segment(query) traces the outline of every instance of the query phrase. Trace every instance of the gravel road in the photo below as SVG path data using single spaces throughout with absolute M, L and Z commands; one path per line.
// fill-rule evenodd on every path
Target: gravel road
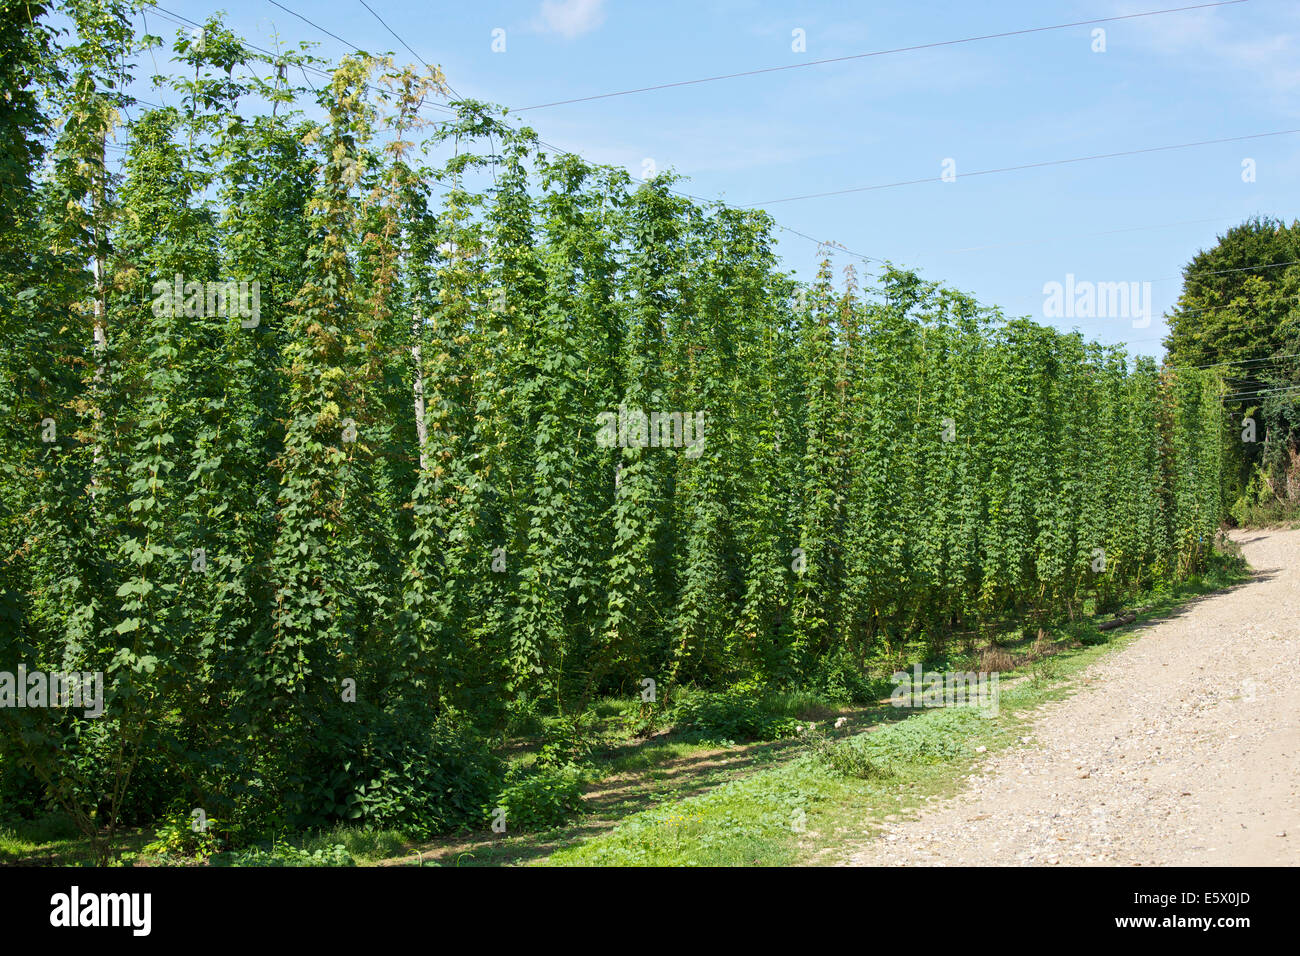
M 1026 743 L 988 758 L 961 794 L 895 824 L 850 853 L 849 865 L 1294 865 L 1300 863 L 1300 694 L 1292 680 L 1300 660 L 1300 530 L 1235 533 L 1255 574 L 1252 581 L 1229 591 L 1201 598 L 1165 619 L 1145 625 L 1135 642 L 1095 663 L 1076 678 L 1077 693 L 1040 708 Z

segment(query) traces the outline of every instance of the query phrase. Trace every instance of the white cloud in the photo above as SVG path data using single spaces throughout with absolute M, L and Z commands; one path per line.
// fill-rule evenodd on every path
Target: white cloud
M 534 27 L 543 33 L 556 33 L 571 39 L 595 29 L 604 21 L 604 0 L 543 0 L 538 16 L 534 20 Z
M 1295 29 L 1300 22 L 1292 8 L 1280 7 L 1265 24 L 1236 13 L 1237 8 L 1207 10 L 1128 21 L 1134 37 L 1155 53 L 1177 61 L 1180 69 L 1214 73 L 1225 82 L 1236 82 L 1256 92 L 1283 99 L 1289 112 L 1292 106 L 1291 99 L 1300 87 L 1300 70 L 1296 65 L 1300 42 L 1300 33 Z

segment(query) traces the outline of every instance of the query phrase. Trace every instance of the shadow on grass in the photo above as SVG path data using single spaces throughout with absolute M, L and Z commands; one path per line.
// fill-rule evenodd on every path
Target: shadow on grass
M 45 867 L 98 866 L 88 839 L 80 835 L 73 837 L 47 838 L 39 828 L 28 822 L 16 822 L 0 828 L 0 867 Z M 127 853 L 138 853 L 152 837 L 144 829 L 118 830 L 114 841 L 113 854 L 115 858 Z M 16 849 L 15 844 L 27 844 L 27 848 Z
M 542 831 L 513 834 L 494 834 L 487 830 L 456 834 L 411 844 L 405 855 L 382 861 L 378 865 L 500 866 L 525 864 L 544 858 L 558 850 L 609 832 L 624 819 L 662 804 L 672 804 L 758 770 L 773 768 L 794 758 L 806 750 L 807 742 L 797 737 L 728 746 L 697 745 L 705 749 L 687 755 L 672 757 L 644 768 L 611 774 L 585 787 L 583 817 L 571 825 Z M 892 706 L 887 700 L 863 706 L 846 706 L 836 712 L 849 720 L 841 736 L 871 732 L 906 718 L 916 711 Z M 690 743 L 678 734 L 662 734 L 607 750 L 622 759 L 671 744 Z

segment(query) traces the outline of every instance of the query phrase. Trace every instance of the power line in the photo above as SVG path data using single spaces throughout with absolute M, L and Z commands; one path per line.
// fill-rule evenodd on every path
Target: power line
M 807 234 L 773 221 L 778 229 L 816 243 L 820 246 L 825 245 L 832 245 L 850 255 L 868 262 L 876 262 L 884 264 L 885 260 L 856 253 L 837 243 L 833 244 L 825 242 Z M 366 0 L 360 0 L 361 3 L 389 33 L 411 53 L 418 61 L 426 63 L 428 62 L 416 52 L 404 38 L 388 24 Z M 1160 13 L 1177 12 L 1192 9 L 1198 9 L 1201 7 L 1186 7 L 1170 10 L 1158 11 L 1121 17 L 1105 18 L 1099 20 L 1083 21 L 1088 24 L 1120 19 L 1128 19 L 1136 17 L 1156 15 Z M 1058 25 L 1054 27 L 1038 28 L 1035 30 L 1019 31 L 1015 31 L 1011 34 L 1000 34 L 997 36 L 1010 35 L 1025 32 L 1040 32 L 1044 30 L 1059 29 L 1069 26 L 1076 26 L 1082 24 L 1075 23 L 1069 24 Z M 676 194 L 699 202 L 706 203 L 711 202 L 705 198 L 674 190 Z M 560 153 L 566 155 L 575 155 L 561 148 L 547 142 L 539 139 L 539 143 Z M 978 37 L 954 41 L 945 41 L 946 44 L 969 42 L 975 39 L 984 39 L 988 37 Z M 880 53 L 866 54 L 861 56 L 870 56 L 879 55 L 882 53 L 901 52 L 901 50 L 893 50 L 889 51 L 880 51 Z M 1226 4 L 1212 4 L 1200 5 L 1203 6 L 1209 6 L 1228 5 Z M 276 5 L 285 9 L 282 4 L 272 0 Z M 721 203 L 732 208 L 744 208 L 730 205 L 725 203 Z M 300 16 L 305 22 L 312 23 L 305 18 Z M 1146 228 L 1159 228 L 1157 227 L 1138 227 L 1139 229 Z M 526 109 L 535 109 L 541 107 L 527 107 Z M 1244 0 L 1233 0 L 1233 2 L 1244 2 Z M 813 64 L 799 64 L 802 66 L 815 65 Z M 1216 220 L 1200 220 L 1200 222 L 1209 221 L 1218 221 Z M 514 110 L 511 112 L 520 112 L 524 110 Z M 448 86 L 454 94 L 455 90 Z M 1118 233 L 1127 230 L 1117 230 Z M 1111 233 L 1101 233 L 1102 236 Z M 640 181 L 633 177 L 633 181 Z M 943 43 L 934 45 L 946 45 Z M 830 62 L 828 61 L 816 61 L 819 62 Z M 547 105 L 556 105 L 554 104 L 544 104 Z
M 1250 309 L 1259 310 L 1259 305 L 1247 304 L 1242 304 L 1238 305 L 1228 304 L 1229 305 L 1207 307 L 1199 309 L 1173 312 L 1164 318 L 1181 318 L 1187 316 L 1196 315 L 1208 312 L 1233 311 L 1238 311 Z
M 427 66 L 428 62 L 412 49 L 401 36 L 394 31 L 370 5 L 363 0 L 359 0 L 362 4 L 375 18 L 391 34 L 415 57 L 417 61 L 423 63 Z
M 826 246 L 838 249 L 865 262 L 876 262 L 885 263 L 885 261 L 849 250 L 841 244 L 833 242 L 824 242 L 808 234 L 773 221 L 773 224 L 779 229 L 790 233 L 799 237 L 818 244 L 819 248 Z M 338 40 L 358 52 L 364 52 L 357 46 L 306 18 L 275 0 L 270 0 L 273 4 L 307 23 L 317 29 Z M 365 0 L 361 0 L 362 4 L 380 23 L 391 34 L 418 60 L 428 66 L 428 62 L 419 56 L 407 42 L 383 20 L 375 10 Z M 165 9 L 150 0 L 146 1 L 179 26 L 185 26 L 183 20 L 196 27 L 203 28 L 200 24 Z M 720 200 L 712 200 L 675 190 L 669 190 L 676 194 L 706 204 L 715 202 L 719 205 L 730 208 L 743 208 L 745 207 L 732 206 Z M 1221 270 L 1215 272 L 1199 273 L 1195 275 L 1208 275 L 1239 271 L 1247 271 L 1253 268 L 1268 268 L 1294 264 L 1290 263 L 1277 263 L 1266 266 L 1252 267 L 1245 267 L 1241 269 Z M 538 138 L 539 143 L 564 155 L 576 156 L 582 158 L 578 154 L 568 151 L 542 140 Z M 258 50 L 268 56 L 278 59 L 279 55 L 263 50 L 252 44 L 244 42 L 251 49 Z M 330 74 L 314 67 L 310 67 L 315 72 L 328 78 Z M 1181 148 L 1177 146 L 1171 147 L 1157 147 L 1150 150 L 1141 150 L 1136 152 L 1154 151 L 1156 149 L 1164 149 Z M 1207 366 L 1195 366 L 1199 368 L 1206 367 L 1213 367 L 1220 364 L 1235 364 L 1233 363 L 1213 363 Z M 1279 132 L 1271 134 L 1257 134 L 1258 136 L 1281 135 Z M 146 105 L 156 106 L 156 104 L 150 104 L 146 101 L 140 100 Z M 629 176 L 633 181 L 642 182 L 635 177 Z M 1079 160 L 1066 160 L 1058 162 L 1070 162 Z M 977 175 L 981 173 L 973 173 L 968 175 Z M 1111 154 L 1115 155 L 1126 155 L 1124 154 Z M 1254 137 L 1242 137 L 1246 138 L 1256 138 Z M 1185 144 L 1189 145 L 1199 145 L 1197 144 Z M 1159 339 L 1149 341 L 1160 341 Z M 448 89 L 452 88 L 447 84 Z M 1131 345 L 1136 343 L 1126 343 Z
M 309 19 L 293 10 L 274 0 L 267 0 L 272 4 L 314 27 L 314 28 L 343 43 L 357 53 L 366 53 L 361 49 L 350 42 L 315 23 Z
M 1256 388 L 1244 388 L 1236 392 L 1230 393 L 1227 397 L 1254 396 L 1267 394 L 1299 388 L 1300 385 L 1294 383 L 1275 387 L 1271 387 L 1266 384 Z
M 1198 278 L 1202 276 L 1227 274 L 1255 269 L 1264 269 L 1282 267 L 1300 264 L 1300 260 L 1291 260 L 1284 262 L 1211 271 L 1193 273 L 1189 275 L 1166 277 L 1152 281 L 1162 281 L 1166 279 L 1183 278 Z
M 1166 151 L 1300 133 L 1300 129 L 1285 130 L 1146 148 L 995 168 L 959 174 L 963 178 L 1030 169 L 1057 166 L 1082 162 Z M 892 188 L 896 187 L 943 181 L 942 177 L 928 177 L 920 179 L 901 181 L 786 197 L 744 205 L 748 208 L 769 206 L 774 204 Z
M 1198 272 L 1177 276 L 1170 276 L 1134 281 L 1149 282 L 1167 281 L 1177 279 L 1189 280 L 1196 279 L 1206 276 L 1221 275 L 1248 271 L 1287 267 L 1300 264 L 1300 260 L 1291 260 L 1277 263 L 1272 263 L 1228 269 Z M 1172 312 L 1169 317 L 1180 317 L 1199 314 L 1204 312 L 1223 311 L 1259 307 L 1252 305 L 1235 305 L 1231 303 L 1217 306 L 1211 306 L 1195 309 Z M 1104 317 L 1094 321 L 1107 321 Z
M 171 19 L 176 26 L 203 29 L 202 24 L 169 10 L 150 0 L 143 1 Z M 242 45 L 269 58 L 273 62 L 279 62 L 282 57 L 280 53 L 268 50 L 244 39 L 239 38 Z M 305 79 L 308 70 L 328 81 L 332 76 L 329 72 L 307 64 L 297 64 Z M 445 113 L 455 113 L 452 109 L 437 103 L 426 103 L 423 107 L 439 110 Z M 328 31 L 322 31 L 345 43 L 355 51 L 362 52 L 358 47 Z M 275 4 L 280 7 L 309 23 L 319 29 L 323 29 L 300 15 L 278 3 Z M 365 88 L 373 92 L 376 88 L 366 83 Z M 445 118 L 433 121 L 439 124 L 448 122 Z M 310 80 L 306 80 L 310 86 Z
M 964 174 L 970 176 L 987 174 L 1021 168 L 1030 168 L 1034 166 L 1055 165 L 1092 159 L 1146 152 L 1150 152 L 1188 147 L 1196 145 L 1205 145 L 1211 142 L 1223 142 L 1283 134 L 1283 132 L 1275 132 L 1230 139 L 1210 141 L 1205 143 L 1181 144 L 1171 146 L 1157 147 L 1100 156 L 1071 159 L 996 170 L 987 170 Z M 884 264 L 885 260 L 855 252 L 837 243 L 827 243 L 808 234 L 784 225 L 773 220 L 774 227 L 811 242 L 817 243 L 819 247 L 829 245 L 865 262 L 875 262 Z M 325 34 L 343 43 L 354 51 L 363 52 L 357 45 L 293 10 L 277 0 L 270 0 L 273 4 Z M 421 57 L 401 35 L 388 24 L 366 0 L 361 0 L 362 4 L 389 33 L 418 60 L 428 65 L 428 61 Z M 678 190 L 669 190 L 675 194 L 705 204 L 715 203 L 728 208 L 741 209 L 766 204 L 752 204 L 745 206 L 730 204 L 720 200 L 711 200 Z M 1116 19 L 1128 19 L 1139 16 L 1146 16 L 1167 12 L 1176 12 L 1180 10 L 1196 9 L 1207 6 L 1218 6 L 1227 4 L 1207 4 L 1196 7 L 1188 7 L 1113 18 L 1104 18 L 1105 20 Z M 538 143 L 562 155 L 573 156 L 582 159 L 580 155 L 538 138 Z M 1038 32 L 1049 29 L 1055 29 L 1082 24 L 1066 24 L 1055 27 L 1039 28 L 1035 30 L 1018 32 Z M 890 185 L 902 185 L 911 183 L 900 183 L 871 187 L 861 187 L 860 189 L 885 188 Z M 312 71 L 328 78 L 329 73 L 312 67 Z M 147 0 L 151 6 L 168 13 L 151 0 Z M 946 43 L 967 42 L 978 37 L 960 41 L 946 41 Z M 632 181 L 640 183 L 646 182 L 630 175 Z M 438 104 L 428 104 L 442 110 L 448 109 Z M 931 181 L 931 179 L 911 181 L 916 183 Z M 1103 22 L 1101 19 L 1096 21 L 1084 21 L 1084 23 Z M 457 92 L 447 84 L 447 88 L 453 93 Z M 270 56 L 276 56 L 268 51 L 261 51 Z M 841 191 L 846 192 L 860 191 L 859 189 Z M 1244 0 L 1231 0 L 1231 2 L 1244 2 Z M 259 49 L 253 45 L 247 44 L 250 48 Z M 790 200 L 777 200 L 773 202 L 792 201 Z M 813 197 L 790 197 L 792 199 Z M 1300 130 L 1293 130 L 1288 132 L 1300 132 Z M 819 195 L 833 195 L 828 193 Z M 509 128 L 508 124 L 503 124 Z
M 1136 281 L 1155 282 L 1181 278 L 1185 280 L 1198 279 L 1205 276 L 1229 274 L 1254 270 L 1262 270 L 1300 265 L 1300 259 L 1281 262 L 1219 270 L 1210 270 L 1188 274 L 1183 276 L 1170 276 L 1144 280 L 1136 280 L 1131 283 L 1136 286 Z M 1252 304 L 1230 304 L 1171 312 L 1167 318 L 1177 318 L 1209 312 L 1239 310 L 1260 308 Z M 1082 318 L 1082 322 L 1109 321 L 1105 316 L 1095 319 Z M 1157 338 L 1143 341 L 1159 341 Z
M 420 56 L 385 20 L 364 0 L 360 0 L 361 4 L 374 16 L 376 20 L 406 48 L 416 60 L 427 68 L 431 65 L 428 60 Z M 459 99 L 463 99 L 459 93 L 448 84 L 444 82 L 442 85 Z
M 1074 26 L 1154 15 L 1161 13 L 1172 12 L 1216 6 L 1227 5 L 1238 2 L 1244 2 L 1244 0 L 1229 0 L 1229 3 L 1213 3 L 1190 7 L 1177 8 L 1161 11 L 1154 11 L 1146 13 L 1067 24 L 1018 32 L 1040 32 L 1050 29 L 1059 29 L 1069 26 Z M 1088 157 L 1037 164 L 1030 164 L 1030 166 L 1055 165 L 1066 163 L 1083 161 L 1083 159 L 1104 158 L 1141 152 L 1151 152 L 1181 148 L 1197 145 L 1204 145 L 1208 143 L 1196 143 L 1159 147 L 1153 147 L 1142 150 L 1092 157 Z M 420 57 L 403 37 L 388 24 L 366 0 L 361 0 L 362 4 L 388 32 L 392 35 L 416 58 L 427 65 L 427 61 Z M 319 30 L 360 52 L 360 47 L 329 31 L 276 0 L 269 1 Z M 751 208 L 756 205 L 768 205 L 772 203 L 762 204 L 736 205 L 717 200 L 713 200 L 676 190 L 669 190 L 677 195 L 702 203 L 716 202 L 724 207 L 736 209 Z M 807 234 L 781 224 L 773 220 L 774 225 L 779 229 L 816 243 L 820 246 L 828 244 Z M 885 260 L 854 252 L 842 246 L 837 246 L 844 252 L 865 262 L 876 262 L 884 264 Z M 573 156 L 582 159 L 580 155 L 564 149 L 539 138 L 538 143 L 563 155 Z M 1009 171 L 1008 170 L 988 170 L 965 174 L 969 176 L 984 175 L 994 172 Z M 1237 139 L 1247 139 L 1283 134 L 1277 133 L 1255 134 Z M 942 45 L 963 42 L 982 38 L 969 38 L 961 41 L 945 41 Z M 1211 142 L 1237 141 L 1235 139 L 1210 141 Z M 629 177 L 636 182 L 645 182 L 634 177 Z M 1010 167 L 1007 169 L 1024 168 L 1031 168 L 1027 167 Z M 844 192 L 860 191 L 856 190 L 844 190 Z M 1299 129 L 1286 132 L 1300 132 Z M 774 202 L 782 202 L 791 200 L 778 200 Z M 869 189 L 883 187 L 863 187 Z M 813 198 L 811 197 L 791 197 L 795 198 Z M 928 180 L 914 181 L 923 182 Z
M 152 44 L 149 47 L 149 53 L 155 69 L 155 75 L 161 76 L 162 71 L 158 66 Z M 149 30 L 147 17 L 142 6 L 140 12 L 145 33 L 149 35 Z M 166 99 L 165 93 L 161 98 Z
M 365 0 L 360 1 L 375 17 L 412 55 L 425 62 L 398 33 L 381 18 Z M 351 47 L 355 50 L 360 50 L 354 44 L 332 33 L 286 7 L 277 0 L 269 0 L 274 4 Z M 704 204 L 717 203 L 725 207 L 735 209 L 744 208 L 716 200 L 711 200 L 678 190 L 670 190 L 673 194 Z M 828 244 L 807 234 L 778 223 L 773 218 L 773 223 L 777 228 L 822 246 Z M 557 146 L 539 137 L 537 141 L 540 145 L 552 150 L 563 156 L 573 156 L 588 163 L 581 155 Z M 873 261 L 882 263 L 885 261 L 854 252 L 841 245 L 836 245 L 840 250 L 865 262 Z M 632 181 L 643 184 L 647 181 L 628 175 Z M 504 127 L 514 129 L 508 124 L 502 121 Z M 448 85 L 448 89 L 455 93 L 454 89 Z
M 1259 398 L 1268 395 L 1300 393 L 1300 386 L 1291 385 L 1277 388 L 1253 391 L 1246 391 L 1237 393 L 1227 394 L 1223 396 L 1223 400 L 1250 398 Z
M 580 97 L 529 106 L 513 111 L 520 112 L 647 92 L 796 69 L 894 54 L 1063 29 L 1236 4 L 1246 0 L 1224 0 L 1217 2 L 1045 26 L 922 44 L 857 54 L 693 79 Z
M 1278 361 L 1287 358 L 1300 356 L 1300 352 L 1292 352 L 1258 358 L 1231 360 L 1197 365 L 1182 364 L 1169 366 L 1175 368 L 1187 368 L 1204 369 L 1228 366 L 1254 364 Z
M 150 0 L 143 0 L 150 6 L 154 7 L 164 19 L 168 19 L 173 25 L 185 28 L 203 29 L 203 24 L 169 10 Z M 242 46 L 268 57 L 273 61 L 278 61 L 281 57 L 281 53 L 267 50 L 242 38 L 240 40 Z M 321 76 L 328 78 L 328 73 L 313 66 L 306 65 L 304 69 L 309 69 Z
M 888 264 L 886 260 L 881 259 L 854 252 L 838 242 L 819 240 L 808 234 L 779 223 L 772 219 L 774 225 L 779 229 L 816 243 L 820 246 L 828 246 L 868 262 L 876 262 L 882 264 Z M 729 205 L 728 208 L 738 208 Z
M 184 29 L 204 29 L 203 25 L 166 9 L 149 0 L 144 0 L 148 5 L 154 7 L 159 17 L 177 27 Z M 241 38 L 241 44 L 248 49 L 262 54 L 272 61 L 280 60 L 280 54 L 266 50 Z M 313 91 L 317 92 L 306 73 L 306 69 L 311 69 L 325 77 L 329 75 L 312 67 L 306 67 L 302 64 L 298 64 L 299 68 L 303 75 L 304 80 Z M 260 76 L 245 63 L 243 64 L 250 74 L 260 80 Z M 141 8 L 142 19 L 145 14 Z M 152 58 L 152 47 L 150 53 Z

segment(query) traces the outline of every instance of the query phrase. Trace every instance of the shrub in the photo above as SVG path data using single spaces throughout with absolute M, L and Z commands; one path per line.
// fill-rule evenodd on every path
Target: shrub
M 760 702 L 763 697 L 761 690 L 745 685 L 738 685 L 721 692 L 708 692 L 700 691 L 682 694 L 672 711 L 675 729 L 691 738 L 701 741 L 767 740 L 791 734 L 798 722 L 795 718 L 775 715 Z
M 356 862 L 342 843 L 331 844 L 311 850 L 277 842 L 270 848 L 252 847 L 230 857 L 225 865 L 240 867 L 340 867 L 355 866 Z
M 1046 657 L 1033 663 L 1030 674 L 1030 683 L 1035 686 L 1043 686 L 1051 682 L 1056 678 L 1058 671 L 1058 662 L 1052 658 Z
M 877 689 L 867 677 L 864 668 L 847 647 L 838 644 L 833 651 L 819 660 L 814 670 L 812 682 L 813 688 L 831 700 L 858 703 L 866 703 L 875 699 Z
M 407 841 L 405 834 L 396 830 L 377 830 L 355 827 L 337 826 L 331 830 L 316 834 L 303 841 L 303 849 L 312 853 L 323 850 L 328 850 L 337 845 L 342 846 L 348 855 L 357 860 L 374 860 L 395 857 L 404 853 Z
M 596 715 L 592 712 L 585 712 L 571 717 L 562 717 L 548 724 L 542 735 L 542 743 L 537 758 L 537 767 L 557 772 L 566 766 L 584 764 L 593 750 L 593 727 Z
M 520 772 L 508 779 L 507 784 L 497 795 L 495 803 L 486 808 L 486 815 L 490 817 L 498 807 L 505 809 L 506 827 L 524 830 L 543 829 L 560 825 L 579 812 L 582 806 L 582 789 L 583 777 L 578 767 L 569 766 L 558 769 L 545 769 Z
M 391 717 L 373 726 L 358 757 L 343 764 L 344 784 L 334 794 L 335 807 L 347 809 L 335 815 L 373 830 L 396 828 L 418 838 L 480 823 L 480 806 L 495 793 L 502 779 L 502 765 L 485 740 L 457 721 L 442 717 L 426 730 L 419 719 Z
M 946 762 L 965 754 L 965 739 L 980 718 L 977 710 L 970 706 L 931 711 L 913 716 L 880 730 L 850 738 L 841 745 L 858 751 L 862 759 L 885 771 L 900 763 L 914 763 L 929 764 Z M 847 766 L 855 758 L 841 757 Z
M 854 746 L 854 741 L 860 739 L 838 740 L 828 737 L 819 729 L 805 730 L 809 751 L 820 764 L 836 775 L 865 779 L 891 776 L 892 772 L 885 764 L 869 755 L 862 746 Z
M 521 695 L 510 701 L 507 717 L 507 734 L 522 736 L 537 736 L 544 732 L 545 726 L 540 706 L 536 698 L 531 698 Z
M 36 776 L 12 757 L 0 752 L 0 820 L 17 819 L 33 819 L 47 807 L 48 800 L 45 790 Z
M 235 829 L 214 817 L 205 818 L 201 827 L 191 811 L 178 806 L 168 812 L 155 835 L 155 840 L 142 847 L 144 854 L 165 858 L 187 858 L 202 861 L 228 848 Z

